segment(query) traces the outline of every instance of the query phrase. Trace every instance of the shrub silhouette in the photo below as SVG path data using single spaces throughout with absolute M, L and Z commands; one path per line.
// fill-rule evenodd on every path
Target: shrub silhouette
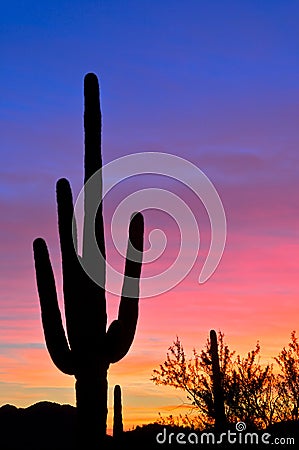
M 57 181 L 58 224 L 62 259 L 63 286 L 67 333 L 66 337 L 58 304 L 54 276 L 46 243 L 42 238 L 36 239 L 33 244 L 37 285 L 40 301 L 42 321 L 47 348 L 54 363 L 63 373 L 75 376 L 76 401 L 78 422 L 78 447 L 91 449 L 96 447 L 104 438 L 106 434 L 107 408 L 107 373 L 109 365 L 118 361 L 126 355 L 133 341 L 138 317 L 139 284 L 142 261 L 144 224 L 142 214 L 136 213 L 131 217 L 123 286 L 117 321 L 113 321 L 107 331 L 107 322 L 105 288 L 105 252 L 104 229 L 102 209 L 102 181 L 99 182 L 98 199 L 100 204 L 93 224 L 90 219 L 90 193 L 86 187 L 86 182 L 102 167 L 101 148 L 101 117 L 98 80 L 95 74 L 90 73 L 85 76 L 84 87 L 85 110 L 84 115 L 85 142 L 84 215 L 82 259 L 88 254 L 91 236 L 95 233 L 96 241 L 104 259 L 98 261 L 98 269 L 103 280 L 103 287 L 99 285 L 91 279 L 81 266 L 73 240 L 73 203 L 70 183 L 65 178 Z
M 299 346 L 298 339 L 295 331 L 292 331 L 290 341 L 287 348 L 285 346 L 275 359 L 280 368 L 281 372 L 279 375 L 279 383 L 280 389 L 279 393 L 281 401 L 284 406 L 282 419 L 287 420 L 289 419 L 294 420 L 299 420 Z
M 152 380 L 155 384 L 170 386 L 184 391 L 196 415 L 183 416 L 177 417 L 171 416 L 164 418 L 161 415 L 157 422 L 161 424 L 193 426 L 202 429 L 212 426 L 219 430 L 239 421 L 245 422 L 248 428 L 264 429 L 280 421 L 297 420 L 299 373 L 299 345 L 293 331 L 288 349 L 283 349 L 275 360 L 280 366 L 280 373 L 275 373 L 273 364 L 260 364 L 260 346 L 258 342 L 253 350 L 249 351 L 245 357 L 238 355 L 225 344 L 223 333 L 218 332 L 218 350 L 217 346 L 217 336 L 214 330 L 210 330 L 210 337 L 204 349 L 198 353 L 194 349 L 192 358 L 187 358 L 181 341 L 177 338 L 169 349 L 166 359 L 159 368 L 153 370 Z

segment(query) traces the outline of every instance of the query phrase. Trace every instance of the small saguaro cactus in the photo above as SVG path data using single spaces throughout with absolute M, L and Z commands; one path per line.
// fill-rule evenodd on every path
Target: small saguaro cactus
M 210 350 L 212 365 L 212 384 L 214 404 L 215 424 L 215 430 L 221 430 L 225 427 L 226 423 L 225 409 L 224 404 L 224 395 L 223 391 L 222 378 L 221 374 L 219 361 L 218 348 L 217 335 L 215 330 L 210 330 Z
M 121 389 L 120 385 L 115 385 L 114 390 L 114 406 L 113 427 L 113 437 L 118 440 L 120 439 L 123 433 L 122 409 Z
M 76 401 L 78 422 L 78 447 L 89 449 L 98 448 L 98 443 L 104 440 L 106 433 L 107 411 L 107 373 L 109 365 L 118 361 L 126 355 L 133 341 L 138 317 L 139 286 L 142 261 L 144 224 L 142 213 L 136 213 L 131 217 L 123 286 L 118 315 L 107 330 L 107 322 L 105 288 L 105 263 L 106 259 L 102 207 L 102 179 L 99 183 L 98 198 L 99 207 L 93 225 L 90 219 L 91 213 L 89 209 L 90 193 L 86 187 L 87 181 L 102 167 L 101 148 L 101 117 L 98 80 L 95 74 L 89 73 L 84 78 L 84 96 L 85 104 L 84 117 L 85 143 L 84 214 L 82 259 L 86 256 L 91 233 L 95 233 L 96 241 L 103 258 L 99 260 L 99 271 L 104 282 L 101 286 L 91 279 L 80 264 L 73 238 L 73 216 L 74 210 L 70 183 L 65 179 L 58 180 L 57 187 L 58 223 L 62 261 L 63 287 L 66 320 L 67 338 L 62 322 L 60 310 L 58 305 L 55 281 L 46 243 L 42 238 L 36 239 L 33 244 L 37 285 L 40 301 L 42 321 L 47 349 L 54 363 L 63 373 L 75 376 Z

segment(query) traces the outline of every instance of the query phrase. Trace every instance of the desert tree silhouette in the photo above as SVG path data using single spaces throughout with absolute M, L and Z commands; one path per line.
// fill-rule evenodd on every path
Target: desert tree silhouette
M 103 281 L 102 285 L 98 284 L 90 278 L 81 265 L 73 239 L 74 211 L 71 188 L 67 179 L 59 179 L 56 186 L 58 214 L 58 223 L 62 264 L 64 301 L 66 318 L 67 338 L 62 322 L 57 296 L 54 276 L 46 243 L 42 238 L 37 238 L 33 244 L 37 286 L 40 301 L 42 322 L 47 349 L 54 363 L 63 373 L 75 376 L 76 401 L 78 424 L 78 448 L 97 448 L 106 437 L 107 405 L 107 372 L 110 364 L 118 361 L 126 355 L 133 341 L 137 324 L 140 276 L 142 263 L 144 224 L 142 214 L 138 212 L 133 214 L 130 221 L 128 242 L 123 285 L 117 319 L 112 322 L 107 330 L 106 296 L 105 287 L 105 265 L 106 259 L 102 201 L 102 180 L 100 176 L 98 190 L 98 207 L 94 222 L 91 221 L 89 207 L 91 199 L 86 184 L 94 174 L 102 168 L 101 145 L 101 116 L 98 80 L 96 74 L 90 73 L 84 77 L 84 104 L 85 155 L 83 247 L 82 258 L 88 256 L 91 234 L 95 233 L 96 241 L 103 258 L 98 261 L 98 270 Z

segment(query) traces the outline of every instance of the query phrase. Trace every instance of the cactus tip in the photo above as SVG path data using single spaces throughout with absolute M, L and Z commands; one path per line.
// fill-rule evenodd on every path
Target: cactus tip
M 86 85 L 91 86 L 98 89 L 99 83 L 97 75 L 95 73 L 89 72 L 91 73 L 87 73 L 84 78 L 84 87 L 86 87 Z
M 215 330 L 213 329 L 211 330 L 210 331 L 210 337 L 211 339 L 217 337 L 217 334 Z

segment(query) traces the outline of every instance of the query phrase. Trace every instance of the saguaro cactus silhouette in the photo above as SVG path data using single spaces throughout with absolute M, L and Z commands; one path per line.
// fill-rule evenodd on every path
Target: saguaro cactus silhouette
M 46 243 L 42 238 L 36 239 L 33 244 L 37 284 L 40 302 L 42 321 L 47 348 L 54 363 L 63 373 L 75 376 L 76 399 L 79 433 L 78 448 L 95 448 L 106 434 L 107 406 L 107 371 L 110 364 L 118 361 L 126 355 L 133 341 L 138 317 L 139 284 L 142 261 L 144 227 L 142 213 L 136 213 L 131 217 L 123 286 L 117 320 L 113 321 L 107 331 L 105 284 L 101 286 L 91 279 L 82 267 L 73 242 L 73 202 L 70 184 L 65 178 L 57 181 L 58 221 L 62 262 L 64 303 L 66 319 L 67 337 L 64 330 L 58 303 L 54 276 Z M 94 232 L 97 244 L 104 258 L 99 264 L 102 279 L 105 280 L 105 251 L 104 228 L 102 210 L 102 182 L 99 183 L 99 204 L 94 223 L 90 221 L 88 192 L 85 183 L 102 167 L 101 148 L 101 115 L 99 97 L 99 87 L 96 75 L 90 73 L 85 76 L 84 87 L 85 110 L 84 115 L 85 141 L 85 155 L 83 249 L 82 259 L 88 252 L 89 234 Z
M 212 385 L 214 401 L 215 425 L 215 430 L 221 430 L 225 427 L 226 421 L 225 411 L 224 404 L 224 395 L 223 390 L 222 379 L 220 369 L 218 350 L 217 334 L 215 330 L 210 330 L 210 349 L 212 364 Z
M 114 407 L 113 428 L 113 436 L 117 441 L 121 438 L 123 431 L 122 410 L 121 388 L 118 384 L 114 388 Z

